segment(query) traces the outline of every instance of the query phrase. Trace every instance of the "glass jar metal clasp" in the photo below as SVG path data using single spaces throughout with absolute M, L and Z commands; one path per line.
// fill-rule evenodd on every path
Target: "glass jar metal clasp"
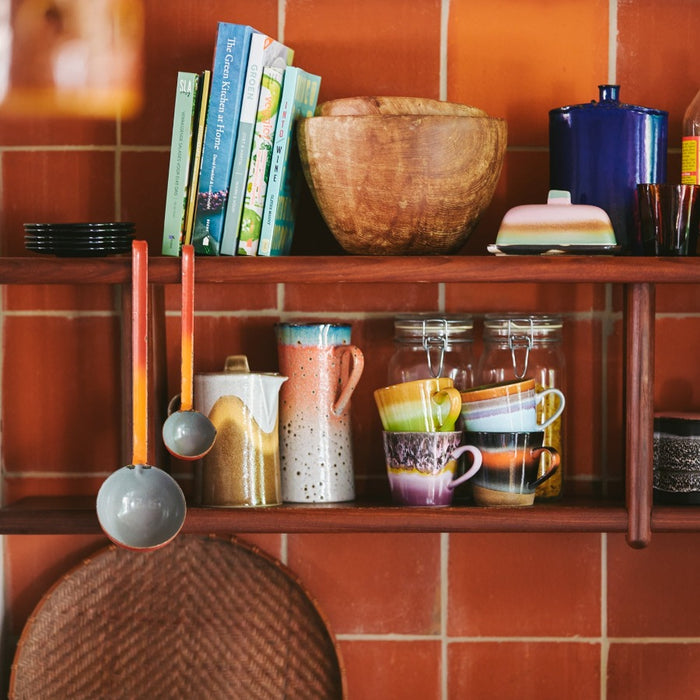
M 520 333 L 515 335 L 512 331 L 511 321 L 509 318 L 508 323 L 508 344 L 510 349 L 514 375 L 518 379 L 522 379 L 526 376 L 529 362 L 529 353 L 532 346 L 533 338 L 533 324 L 532 319 L 529 319 L 530 327 L 530 335 Z M 524 348 L 524 359 L 521 373 L 518 369 L 518 364 L 517 351 Z
M 442 376 L 444 365 L 444 359 L 445 349 L 447 342 L 447 321 L 444 319 L 432 319 L 430 320 L 423 320 L 422 325 L 422 334 L 423 340 L 422 344 L 425 351 L 429 370 L 433 378 L 438 378 Z M 443 327 L 443 336 L 433 335 L 428 335 L 427 323 L 442 323 Z M 437 350 L 437 372 L 435 371 L 432 353 L 433 350 Z

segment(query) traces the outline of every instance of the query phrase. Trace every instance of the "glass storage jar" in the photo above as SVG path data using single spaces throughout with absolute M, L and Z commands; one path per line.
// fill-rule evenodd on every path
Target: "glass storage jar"
M 537 391 L 547 388 L 557 388 L 566 395 L 565 359 L 562 344 L 563 321 L 561 316 L 549 314 L 488 314 L 484 317 L 483 330 L 483 352 L 478 365 L 478 380 L 481 385 L 526 378 L 534 378 Z M 567 411 L 544 430 L 544 444 L 555 448 L 561 455 L 561 466 L 552 477 L 536 488 L 536 498 L 540 500 L 556 498 L 561 495 L 562 483 L 562 473 L 565 463 L 564 417 Z M 558 404 L 558 398 L 553 395 L 545 398 L 538 407 L 538 421 L 541 422 L 554 412 Z M 549 458 L 544 454 L 539 473 L 546 471 L 545 461 Z
M 388 369 L 388 383 L 392 384 L 426 378 L 437 377 L 451 377 L 455 387 L 461 391 L 473 386 L 475 378 L 475 364 L 473 358 L 473 318 L 469 315 L 444 315 L 432 313 L 397 316 L 394 321 L 394 339 L 395 351 L 389 362 Z

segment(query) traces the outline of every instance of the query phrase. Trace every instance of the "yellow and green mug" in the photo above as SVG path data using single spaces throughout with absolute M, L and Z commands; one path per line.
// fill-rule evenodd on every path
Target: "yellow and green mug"
M 460 415 L 461 407 L 461 394 L 455 387 L 451 378 L 444 377 L 415 380 L 375 389 L 374 396 L 384 430 L 390 432 L 439 432 L 454 431 L 456 422 Z

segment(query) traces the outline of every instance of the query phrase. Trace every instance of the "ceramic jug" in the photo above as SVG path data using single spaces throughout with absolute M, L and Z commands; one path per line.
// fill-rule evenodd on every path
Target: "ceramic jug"
M 599 85 L 599 101 L 557 108 L 549 111 L 550 189 L 570 191 L 572 204 L 589 204 L 605 209 L 611 220 L 617 241 L 625 253 L 642 255 L 643 250 L 635 219 L 636 186 L 640 183 L 665 182 L 667 170 L 668 111 L 624 104 L 619 101 L 619 85 Z
M 352 446 L 350 401 L 364 368 L 364 358 L 360 349 L 350 344 L 351 330 L 350 325 L 330 323 L 281 323 L 276 326 L 280 371 L 289 377 L 280 394 L 280 450 L 283 501 L 313 503 L 352 501 L 355 495 Z
M 274 373 L 250 373 L 246 356 L 228 356 L 223 373 L 197 373 L 194 378 L 195 409 L 208 416 L 217 429 L 217 438 L 211 450 L 201 461 L 200 485 L 202 505 L 223 507 L 275 505 L 281 503 L 281 490 L 278 425 L 280 389 L 287 377 Z

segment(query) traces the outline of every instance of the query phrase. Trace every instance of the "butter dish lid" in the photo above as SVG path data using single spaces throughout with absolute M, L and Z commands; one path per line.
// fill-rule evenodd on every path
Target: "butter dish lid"
M 495 246 L 489 246 L 490 252 L 501 252 L 507 246 L 540 247 L 566 252 L 568 246 L 583 248 L 586 253 L 590 249 L 601 248 L 611 252 L 618 246 L 610 218 L 602 208 L 596 206 L 583 204 L 572 204 L 570 192 L 563 190 L 549 190 L 547 204 L 519 205 L 507 211 L 501 223 L 497 236 Z

